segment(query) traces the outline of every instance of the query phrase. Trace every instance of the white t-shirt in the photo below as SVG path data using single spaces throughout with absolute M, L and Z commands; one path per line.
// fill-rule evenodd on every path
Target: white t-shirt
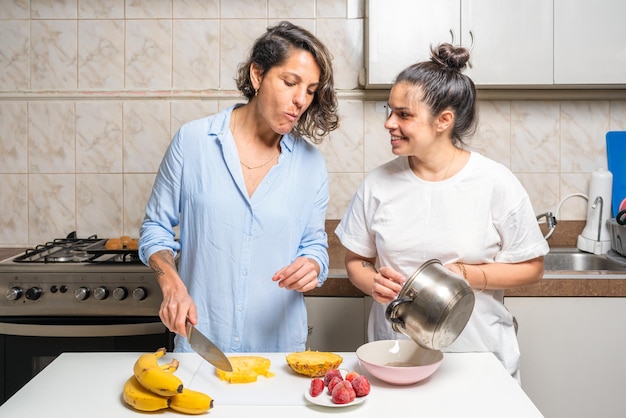
M 538 225 L 535 214 L 526 191 L 511 171 L 504 166 L 473 151 L 465 167 L 451 178 L 437 182 L 424 181 L 416 176 L 410 168 L 407 157 L 399 157 L 375 169 L 365 177 L 335 232 L 342 244 L 351 251 L 365 257 L 378 257 L 378 265 L 391 267 L 408 277 L 427 260 L 437 258 L 444 264 L 459 261 L 469 264 L 522 262 L 545 254 L 550 250 Z M 517 376 L 519 367 L 519 349 L 513 324 L 513 317 L 503 304 L 503 290 L 477 293 L 474 310 L 467 325 L 455 342 L 443 351 L 453 352 L 493 352 L 512 375 Z M 368 327 L 368 340 L 409 338 L 394 331 L 385 316 L 386 306 L 374 302 L 370 315 Z

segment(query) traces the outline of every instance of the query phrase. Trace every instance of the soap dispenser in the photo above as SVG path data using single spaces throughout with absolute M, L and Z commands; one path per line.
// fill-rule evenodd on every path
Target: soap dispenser
M 613 177 L 611 172 L 606 169 L 598 169 L 592 173 L 589 189 L 588 197 L 586 226 L 578 237 L 577 248 L 582 251 L 597 254 L 605 254 L 611 249 L 610 232 L 607 225 L 607 221 L 611 216 L 612 181 Z

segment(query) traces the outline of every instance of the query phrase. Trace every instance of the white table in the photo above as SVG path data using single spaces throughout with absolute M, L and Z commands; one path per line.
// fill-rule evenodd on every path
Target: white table
M 291 371 L 285 361 L 285 353 L 257 353 L 272 360 L 271 370 L 276 375 L 271 378 L 259 377 L 258 382 L 245 384 L 228 384 L 216 378 L 213 367 L 194 353 L 169 353 L 159 361 L 166 362 L 175 357 L 181 362 L 177 374 L 189 388 L 203 391 L 214 398 L 215 405 L 206 416 L 217 418 L 222 417 L 264 416 L 297 418 L 330 414 L 340 414 L 345 417 L 386 417 L 389 413 L 423 417 L 530 418 L 543 416 L 491 353 L 446 353 L 440 369 L 427 380 L 410 386 L 392 386 L 370 376 L 371 392 L 362 404 L 347 407 L 333 408 L 310 404 L 304 398 L 304 392 L 309 388 L 310 378 L 298 375 Z M 123 384 L 132 373 L 132 367 L 139 353 L 65 353 L 60 356 L 0 407 L 0 417 L 7 418 L 27 417 L 66 418 L 120 418 L 145 416 L 125 406 L 121 396 Z M 341 368 L 361 372 L 355 353 L 339 353 L 344 359 Z M 183 414 L 168 410 L 158 415 L 164 417 L 175 416 L 181 418 Z

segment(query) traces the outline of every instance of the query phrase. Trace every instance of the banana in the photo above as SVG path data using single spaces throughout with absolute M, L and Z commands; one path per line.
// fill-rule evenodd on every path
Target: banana
M 175 411 L 190 414 L 201 414 L 210 410 L 213 406 L 213 399 L 209 396 L 203 393 L 186 388 L 185 387 L 181 393 L 170 397 L 169 407 Z
M 166 363 L 162 365 L 158 366 L 162 369 L 167 372 L 171 372 L 170 373 L 174 372 L 178 369 L 179 365 L 179 361 L 177 359 L 173 359 L 170 363 Z
M 167 397 L 158 395 L 144 388 L 139 382 L 133 374 L 124 384 L 123 393 L 123 398 L 126 403 L 135 409 L 142 411 L 155 411 L 167 408 L 169 405 L 169 398 Z
M 158 359 L 165 355 L 166 349 L 161 348 L 153 353 L 146 353 L 139 356 L 134 365 L 134 375 L 143 387 L 158 395 L 167 396 L 171 396 L 182 392 L 183 388 L 183 382 L 169 370 L 175 367 L 170 364 L 166 371 L 158 362 Z M 176 368 L 178 367 L 176 362 Z

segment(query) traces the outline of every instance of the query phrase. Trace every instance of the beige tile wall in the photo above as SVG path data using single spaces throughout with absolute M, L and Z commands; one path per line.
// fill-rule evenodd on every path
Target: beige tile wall
M 255 38 L 276 20 L 289 19 L 315 32 L 333 52 L 337 86 L 340 96 L 341 128 L 319 147 L 327 158 L 331 181 L 331 200 L 327 219 L 339 219 L 364 173 L 392 157 L 383 125 L 385 113 L 377 110 L 376 101 L 359 87 L 358 76 L 363 64 L 363 0 L 2 0 L 0 11 L 0 214 L 0 246 L 35 245 L 76 230 L 80 235 L 118 236 L 124 234 L 136 236 L 157 167 L 173 133 L 186 121 L 212 113 L 239 100 L 233 79 L 237 65 L 243 60 Z M 480 102 L 480 128 L 470 145 L 510 167 L 527 187 L 537 212 L 552 210 L 570 193 L 586 192 L 590 171 L 606 165 L 604 137 L 607 130 L 626 130 L 626 101 L 484 100 Z M 561 207 L 561 219 L 584 220 L 586 203 L 577 197 Z

